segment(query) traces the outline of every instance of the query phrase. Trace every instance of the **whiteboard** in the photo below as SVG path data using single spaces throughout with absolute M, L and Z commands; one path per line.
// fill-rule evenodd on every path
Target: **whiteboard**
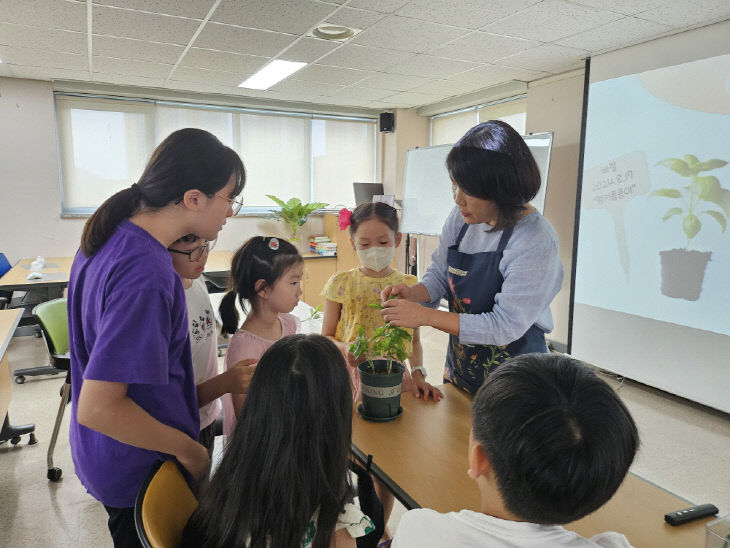
M 446 166 L 446 158 L 453 145 L 448 144 L 410 149 L 407 153 L 403 197 L 401 231 L 405 233 L 418 234 L 440 235 L 445 221 L 454 204 L 450 179 Z M 541 186 L 537 196 L 530 202 L 541 214 L 544 209 L 545 197 L 553 135 L 551 131 L 523 136 L 535 159 L 541 174 Z

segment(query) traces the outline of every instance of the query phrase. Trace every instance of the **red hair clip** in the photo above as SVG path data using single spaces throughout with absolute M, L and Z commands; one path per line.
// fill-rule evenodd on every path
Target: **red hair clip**
M 271 250 L 276 251 L 279 249 L 279 242 L 277 238 L 273 237 L 268 241 L 268 246 Z
M 345 230 L 350 226 L 351 222 L 351 216 L 352 212 L 346 208 L 342 208 L 339 212 L 339 226 L 340 230 Z

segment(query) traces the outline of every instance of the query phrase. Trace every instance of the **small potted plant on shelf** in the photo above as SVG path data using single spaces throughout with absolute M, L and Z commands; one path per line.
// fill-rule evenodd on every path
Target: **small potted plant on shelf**
M 699 176 L 700 173 L 724 167 L 728 162 L 718 159 L 713 159 L 702 162 L 695 155 L 685 155 L 683 159 L 667 158 L 657 163 L 690 180 L 680 188 L 663 188 L 652 191 L 650 197 L 663 197 L 682 201 L 681 207 L 672 207 L 665 212 L 662 222 L 679 215 L 682 220 L 682 228 L 687 244 L 682 248 L 660 251 L 661 273 L 661 291 L 665 296 L 693 301 L 699 298 L 702 288 L 706 266 L 711 259 L 712 251 L 702 251 L 689 249 L 691 240 L 699 233 L 702 227 L 700 216 L 705 215 L 717 222 L 724 234 L 727 226 L 727 219 L 730 215 L 730 190 L 723 188 L 716 176 Z M 713 204 L 720 210 L 712 208 Z
M 400 399 L 402 388 L 402 379 L 405 368 L 403 364 L 407 357 L 406 343 L 412 339 L 411 334 L 405 329 L 387 323 L 376 329 L 371 337 L 365 337 L 363 327 L 359 326 L 358 335 L 349 348 L 356 359 L 365 358 L 358 366 L 361 384 L 362 403 L 357 407 L 361 415 L 368 420 L 385 421 L 393 420 L 402 414 Z M 383 309 L 381 304 L 370 304 L 369 307 Z
M 271 200 L 278 204 L 281 208 L 280 210 L 271 210 L 275 217 L 285 223 L 290 234 L 290 242 L 298 241 L 297 233 L 299 229 L 306 221 L 309 215 L 314 211 L 325 207 L 330 204 L 319 202 L 314 202 L 305 204 L 298 198 L 294 197 L 285 202 L 273 195 L 267 195 Z

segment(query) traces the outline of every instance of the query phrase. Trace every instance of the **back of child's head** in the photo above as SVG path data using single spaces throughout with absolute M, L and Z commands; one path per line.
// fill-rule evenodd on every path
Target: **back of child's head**
M 341 353 L 330 340 L 319 335 L 300 335 L 286 337 L 276 342 L 260 359 L 236 427 L 222 460 L 189 525 L 205 546 L 299 546 L 310 521 L 318 509 L 316 547 L 327 547 L 339 514 L 350 494 L 348 470 L 352 414 L 352 398 L 347 368 Z M 244 543 L 250 535 L 250 544 Z
M 351 237 L 354 237 L 359 226 L 364 222 L 373 219 L 378 220 L 385 224 L 396 234 L 399 232 L 399 222 L 396 209 L 386 203 L 380 202 L 366 202 L 357 206 L 351 213 L 349 229 Z
M 593 512 L 610 499 L 623 480 L 634 458 L 639 442 L 636 426 L 629 412 L 613 389 L 593 372 L 575 359 L 553 354 L 528 354 L 513 358 L 503 364 L 489 376 L 475 397 L 472 406 L 472 428 L 474 439 L 482 445 L 491 464 L 505 508 L 520 519 L 539 524 L 562 524 L 571 522 Z
M 245 242 L 239 250 L 233 256 L 228 286 L 229 290 L 223 298 L 220 305 L 219 310 L 222 322 L 222 332 L 231 334 L 235 333 L 238 327 L 239 319 L 235 304 L 237 299 L 242 309 L 247 310 L 246 302 L 250 303 L 252 307 L 256 307 L 257 293 L 263 289 L 270 287 L 291 267 L 304 261 L 294 245 L 285 240 L 273 237 L 255 236 Z M 263 280 L 263 286 L 256 287 L 258 280 Z

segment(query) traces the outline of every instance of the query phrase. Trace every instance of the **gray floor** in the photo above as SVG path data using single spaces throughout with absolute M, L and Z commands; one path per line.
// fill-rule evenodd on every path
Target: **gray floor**
M 18 547 L 112 546 L 106 527 L 106 514 L 102 506 L 87 494 L 73 473 L 67 436 L 68 422 L 67 415 L 55 453 L 55 465 L 63 469 L 63 480 L 53 484 L 46 479 L 46 452 L 59 401 L 58 392 L 64 380 L 60 376 L 29 379 L 24 385 L 13 385 L 13 399 L 10 409 L 11 423 L 16 424 L 35 422 L 39 444 L 27 446 L 27 435 L 17 447 L 7 443 L 0 445 L 0 545 Z M 695 503 L 711 502 L 719 507 L 722 514 L 730 513 L 730 417 L 726 415 L 629 381 L 623 383 L 606 374 L 605 379 L 617 389 L 638 422 L 643 445 L 632 470 L 637 474 Z M 13 338 L 7 353 L 12 369 L 16 369 L 42 363 L 48 358 L 43 341 L 32 337 Z M 422 338 L 430 379 L 440 379 L 447 337 L 439 332 L 424 328 Z M 397 503 L 390 522 L 391 531 L 395 529 L 404 509 Z

